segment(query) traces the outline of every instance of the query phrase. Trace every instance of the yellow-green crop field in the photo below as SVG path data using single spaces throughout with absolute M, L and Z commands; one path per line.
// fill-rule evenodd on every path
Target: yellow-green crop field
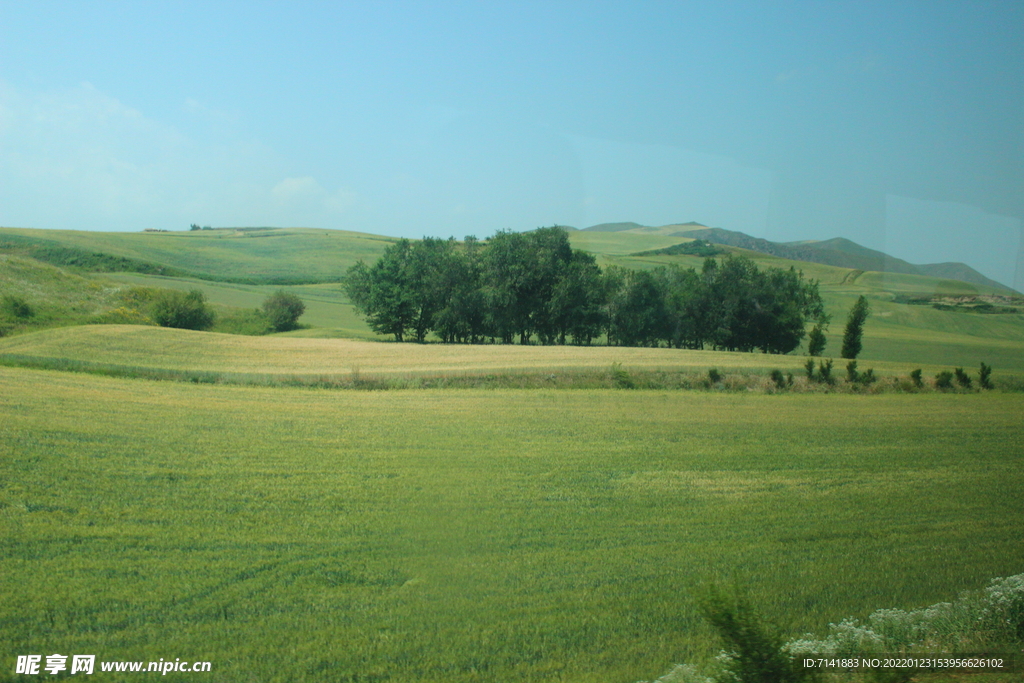
M 737 582 L 786 634 L 795 635 L 882 607 L 916 607 L 948 599 L 1024 567 L 1024 395 L 1014 393 L 831 395 L 601 390 L 340 391 L 159 382 L 0 367 L 0 542 L 0 624 L 5 680 L 13 680 L 14 654 L 96 654 L 98 660 L 205 659 L 213 664 L 208 681 L 634 681 L 659 677 L 676 662 L 706 660 L 718 647 L 699 616 L 694 597 L 708 581 Z M 138 674 L 96 673 L 98 681 L 134 680 Z M 164 680 L 201 680 L 171 673 Z
M 470 377 L 498 373 L 549 373 L 553 379 L 585 372 L 604 371 L 618 363 L 625 371 L 706 373 L 709 368 L 743 374 L 765 374 L 774 368 L 800 376 L 805 358 L 755 353 L 703 351 L 660 348 L 511 345 L 402 344 L 350 339 L 273 336 L 254 337 L 132 325 L 87 325 L 53 329 L 0 339 L 0 360 L 11 357 L 17 365 L 24 360 L 69 361 L 121 367 L 203 372 L 282 379 L 292 377 L 332 379 L 402 377 Z M 885 377 L 906 376 L 913 368 L 922 368 L 931 375 L 949 366 L 883 360 L 862 362 L 862 369 L 870 367 Z M 837 377 L 844 372 L 840 365 L 835 366 Z M 1013 341 L 1006 348 L 1015 349 Z
M 1024 314 L 1018 308 L 990 313 L 935 308 L 927 297 L 991 295 L 989 288 L 958 281 L 795 262 L 731 247 L 763 266 L 796 267 L 818 281 L 832 320 L 825 357 L 837 357 L 846 313 L 860 294 L 872 304 L 858 366 L 881 377 L 870 386 L 845 383 L 845 361 L 835 360 L 836 387 L 803 378 L 804 348 L 785 356 L 656 348 L 403 344 L 382 342 L 355 311 L 337 280 L 358 259 L 372 262 L 394 239 L 350 232 L 261 228 L 138 234 L 0 229 L 10 248 L 0 256 L 0 295 L 22 297 L 33 316 L 0 323 L 0 621 L 1 681 L 38 680 L 12 673 L 17 654 L 95 654 L 98 661 L 201 660 L 213 666 L 201 680 L 221 682 L 518 681 L 623 682 L 656 679 L 681 661 L 705 665 L 721 647 L 700 615 L 697 598 L 708 585 L 737 584 L 787 638 L 886 607 L 924 607 L 1024 570 Z M 299 295 L 307 306 L 300 330 L 262 337 L 94 322 L 135 321 L 114 315 L 131 286 L 202 290 L 222 317 L 251 313 L 277 288 Z M 573 245 L 596 254 L 602 264 L 645 269 L 671 264 L 700 268 L 702 258 L 635 253 L 678 243 L 680 226 L 612 233 L 572 232 Z M 93 273 L 52 266 L 30 256 L 32 244 L 55 253 L 134 258 L 168 271 Z M 995 391 L 932 389 L 935 373 L 963 366 L 974 378 L 982 361 L 994 367 Z M 771 370 L 794 375 L 796 384 L 777 390 Z M 133 680 L 138 674 L 96 672 L 99 681 Z M 916 367 L 924 372 L 925 388 L 914 388 L 907 376 Z M 711 388 L 712 367 L 725 379 Z M 165 680 L 200 680 L 171 672 Z
M 687 369 L 704 372 L 710 367 L 754 371 L 770 366 L 796 370 L 802 366 L 803 358 L 748 353 L 697 351 L 659 348 L 492 345 L 405 344 L 343 339 L 276 336 L 253 337 L 131 325 L 93 325 L 40 331 L 0 340 L 0 353 L 43 358 L 60 358 L 130 366 L 237 373 L 260 372 L 275 375 L 299 374 L 346 375 L 355 372 L 368 375 L 511 372 L 605 369 L 615 362 L 634 369 Z

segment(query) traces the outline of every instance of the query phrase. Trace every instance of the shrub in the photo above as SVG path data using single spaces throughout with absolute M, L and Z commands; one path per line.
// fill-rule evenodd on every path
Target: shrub
M 730 680 L 745 683 L 793 683 L 814 680 L 817 673 L 812 669 L 804 668 L 800 662 L 783 650 L 783 640 L 755 612 L 743 597 L 723 595 L 720 591 L 713 591 L 702 606 L 705 618 L 710 622 L 728 648 L 722 656 Z
M 183 329 L 200 330 L 207 330 L 213 325 L 214 314 L 207 304 L 205 296 L 201 290 L 192 289 L 187 292 L 172 290 L 165 290 L 161 292 L 153 299 L 150 318 L 160 326 Z
M 878 378 L 874 375 L 873 368 L 870 368 L 860 375 L 860 382 L 865 385 L 869 385 L 875 382 Z
M 823 383 L 831 385 L 835 381 L 832 376 L 833 360 L 829 359 L 819 363 L 819 381 Z
M 786 387 L 786 379 L 781 370 L 773 369 L 770 374 L 770 378 L 778 389 L 782 389 Z
M 3 296 L 2 302 L 0 302 L 0 309 L 10 317 L 17 319 L 25 319 L 33 317 L 35 312 L 28 302 L 20 296 L 7 294 Z
M 972 385 L 972 381 L 968 374 L 964 370 L 963 368 L 955 368 L 955 378 L 957 383 L 962 387 L 967 388 L 971 388 Z
M 915 387 L 919 389 L 923 387 L 922 370 L 920 369 L 916 369 L 910 372 L 910 378 L 913 383 Z
M 990 627 L 996 630 L 1004 632 L 1004 637 L 1009 639 L 1024 640 L 1024 573 L 1015 576 L 993 579 L 984 592 L 984 617 Z
M 274 331 L 286 331 L 296 329 L 299 317 L 305 312 L 305 305 L 299 297 L 282 290 L 278 290 L 263 302 L 262 309 Z
M 636 388 L 635 383 L 629 373 L 621 367 L 621 363 L 616 363 L 611 364 L 610 373 L 613 383 L 619 388 L 628 389 L 632 389 Z
M 857 363 L 855 360 L 851 360 L 846 367 L 847 377 L 847 381 L 851 383 L 855 383 L 859 381 L 860 376 L 857 370 Z
M 829 635 L 819 640 L 810 636 L 790 641 L 782 649 L 793 656 L 841 657 L 859 653 L 903 653 L 927 643 L 932 647 L 962 647 L 971 643 L 986 643 L 990 646 L 1021 640 L 1024 636 L 1024 574 L 992 580 L 985 590 L 964 593 L 952 603 L 945 602 L 914 610 L 880 609 L 870 614 L 865 622 L 850 618 L 829 625 Z
M 987 365 L 983 362 L 981 364 L 979 374 L 979 383 L 982 389 L 990 390 L 994 388 L 990 378 L 992 370 L 992 367 Z
M 946 371 L 942 371 L 936 375 L 935 382 L 935 387 L 939 389 L 945 390 L 953 388 L 953 373 Z
M 820 356 L 826 347 L 827 341 L 824 333 L 821 324 L 816 324 L 812 329 L 808 337 L 808 354 L 813 357 Z
M 711 384 L 714 385 L 719 384 L 723 378 L 720 372 L 715 368 L 711 368 L 708 373 L 708 377 Z
M 813 358 L 808 358 L 804 366 L 805 372 L 808 380 L 815 380 L 815 363 Z

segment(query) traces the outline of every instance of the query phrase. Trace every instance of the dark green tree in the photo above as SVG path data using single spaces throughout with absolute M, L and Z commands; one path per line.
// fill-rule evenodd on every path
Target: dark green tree
M 554 298 L 557 286 L 565 277 L 573 260 L 573 252 L 565 228 L 555 226 L 547 228 L 539 228 L 528 233 L 530 248 L 530 265 L 529 272 L 531 277 L 529 303 L 531 310 L 531 327 L 543 344 L 552 344 L 557 342 L 559 337 L 559 323 L 556 319 L 555 308 L 551 303 Z M 587 258 L 581 254 L 581 258 Z
M 831 358 L 824 361 L 819 362 L 818 373 L 818 378 L 819 382 L 830 385 L 834 384 L 835 380 L 832 376 L 833 361 Z
M 716 314 L 715 325 L 709 340 L 715 348 L 733 351 L 751 351 L 755 349 L 754 316 L 757 303 L 756 283 L 757 269 L 753 261 L 745 257 L 737 257 L 730 255 L 719 263 L 718 267 L 713 271 L 714 277 L 706 282 L 712 307 Z
M 517 335 L 521 344 L 528 344 L 532 335 L 537 334 L 542 343 L 554 343 L 559 335 L 550 305 L 555 289 L 571 261 L 573 252 L 563 227 L 539 228 L 529 233 L 499 232 L 488 241 L 483 257 L 484 273 L 484 287 L 489 303 L 489 333 L 507 343 L 512 343 Z
M 413 327 L 417 313 L 409 275 L 409 266 L 411 246 L 410 240 L 402 239 L 386 248 L 379 260 L 370 268 L 360 261 L 348 270 L 346 276 L 346 290 L 354 306 L 365 315 L 370 328 L 381 334 L 393 334 L 398 342 L 404 341 L 405 333 Z
M 487 302 L 488 313 L 487 326 L 489 335 L 499 339 L 504 343 L 512 344 L 518 334 L 521 343 L 526 343 L 532 334 L 531 319 L 531 306 L 534 296 L 532 270 L 530 262 L 531 250 L 527 237 L 522 233 L 501 230 L 488 240 L 484 255 L 484 290 Z
M 804 280 L 802 274 L 791 267 L 787 270 L 771 268 L 758 272 L 752 282 L 754 296 L 753 327 L 753 337 L 750 341 L 763 352 L 785 354 L 797 348 L 805 335 L 806 322 L 810 319 L 822 324 L 827 320 L 817 282 Z
M 665 293 L 665 338 L 669 348 L 699 348 L 701 341 L 699 330 L 701 312 L 699 302 L 701 281 L 697 272 L 692 269 L 683 269 L 674 265 L 666 269 L 658 269 L 657 274 L 663 281 L 662 287 Z
M 982 389 L 990 390 L 994 388 L 990 378 L 991 378 L 992 367 L 987 365 L 983 362 L 981 362 L 979 374 L 979 383 Z
M 857 369 L 857 365 L 858 365 L 856 360 L 852 360 L 846 365 L 847 377 L 847 381 L 850 383 L 857 383 L 860 379 L 860 374 Z
M 621 285 L 611 296 L 609 302 L 608 337 L 610 343 L 625 346 L 656 346 L 659 340 L 666 337 L 665 293 L 662 288 L 663 280 L 650 271 L 626 270 L 621 273 Z
M 866 298 L 862 294 L 850 310 L 844 331 L 841 352 L 842 359 L 855 359 L 862 350 L 862 340 L 864 324 L 870 312 L 870 307 Z
M 296 329 L 298 320 L 305 311 L 305 304 L 298 296 L 279 289 L 263 301 L 262 309 L 273 331 L 286 331 Z
M 716 285 L 719 278 L 719 262 L 712 258 L 706 258 L 703 264 L 696 288 L 686 300 L 686 314 L 692 329 L 692 344 L 687 344 L 688 348 L 703 349 L 707 345 L 715 345 L 717 339 L 725 335 L 724 324 L 726 317 L 725 302 Z
M 773 268 L 760 270 L 752 260 L 746 257 L 730 255 L 717 264 L 709 258 L 705 263 L 699 292 L 694 298 L 699 310 L 695 325 L 701 339 L 700 347 L 707 342 L 720 349 L 749 352 L 758 349 L 766 353 L 788 353 L 797 347 L 805 335 L 805 325 L 811 319 L 824 326 L 828 321 L 816 281 L 805 281 L 802 274 L 794 269 L 785 270 Z
M 808 336 L 808 354 L 813 357 L 821 356 L 826 346 L 827 340 L 821 325 L 820 322 L 813 327 Z
M 152 299 L 150 316 L 154 322 L 161 326 L 174 328 L 196 330 L 206 330 L 213 326 L 214 314 L 206 302 L 205 294 L 200 289 L 192 289 L 187 292 L 176 290 L 163 290 Z
M 605 290 L 603 286 L 600 269 L 593 256 L 581 251 L 573 251 L 569 262 L 562 271 L 555 284 L 548 302 L 548 318 L 556 336 L 557 343 L 564 344 L 569 336 L 576 345 L 589 345 L 593 339 L 599 336 L 604 323 Z
M 481 248 L 475 237 L 468 236 L 464 241 L 462 250 L 453 249 L 447 260 L 444 286 L 448 289 L 442 298 L 443 307 L 435 314 L 434 332 L 446 343 L 478 343 L 484 338 L 487 303 L 485 295 L 481 287 Z
M 456 252 L 454 239 L 444 240 L 437 238 L 426 237 L 422 240 L 412 244 L 409 251 L 406 269 L 408 297 L 414 310 L 412 326 L 417 342 L 425 342 L 426 334 L 437 327 L 438 316 L 447 307 L 460 272 L 455 263 L 459 256 Z

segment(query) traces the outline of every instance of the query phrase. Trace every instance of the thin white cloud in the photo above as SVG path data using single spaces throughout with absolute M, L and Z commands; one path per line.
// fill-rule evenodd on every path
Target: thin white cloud
M 274 155 L 259 142 L 238 140 L 230 135 L 217 135 L 215 143 L 202 144 L 173 126 L 155 119 L 86 83 L 68 89 L 43 92 L 19 91 L 0 81 L 0 225 L 76 229 L 137 230 L 149 227 L 180 229 L 192 222 L 223 225 L 266 224 L 274 203 L 267 200 Z M 209 113 L 196 101 L 196 111 Z M 196 132 L 204 133 L 201 122 Z
M 190 115 L 205 119 L 215 123 L 232 125 L 238 122 L 239 118 L 237 114 L 228 112 L 220 109 L 210 107 L 204 103 L 192 98 L 186 98 L 181 108 Z
M 352 208 L 357 204 L 359 197 L 354 191 L 348 188 L 342 188 L 331 194 L 312 177 L 306 177 L 287 178 L 276 184 L 270 191 L 271 198 L 279 207 L 288 208 L 314 214 L 320 211 L 335 213 L 344 212 Z
M 307 203 L 311 201 L 320 201 L 327 193 L 314 178 L 313 177 L 286 178 L 273 187 L 270 194 L 275 201 L 284 204 Z
M 339 213 L 347 211 L 356 207 L 360 198 L 358 194 L 352 190 L 347 188 L 341 188 L 331 195 L 324 199 L 324 204 L 325 208 L 333 212 Z

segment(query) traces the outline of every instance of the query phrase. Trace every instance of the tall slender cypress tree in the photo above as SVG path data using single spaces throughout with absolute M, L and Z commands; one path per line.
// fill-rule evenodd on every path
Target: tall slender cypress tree
M 844 359 L 855 359 L 859 354 L 862 348 L 863 325 L 870 312 L 870 307 L 866 298 L 862 294 L 851 308 L 844 331 L 841 354 Z

